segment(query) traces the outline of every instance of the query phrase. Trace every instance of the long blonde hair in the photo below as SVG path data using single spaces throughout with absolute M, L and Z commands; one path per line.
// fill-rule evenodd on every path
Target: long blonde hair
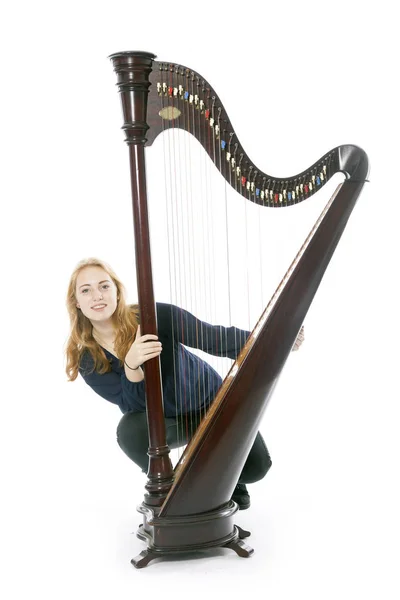
M 76 281 L 81 270 L 88 266 L 98 266 L 108 273 L 117 288 L 117 307 L 112 317 L 113 323 L 116 329 L 116 335 L 114 347 L 118 357 L 125 357 L 135 337 L 139 321 L 139 310 L 137 305 L 126 305 L 125 289 L 122 283 L 108 264 L 96 258 L 87 258 L 78 263 L 71 276 L 68 288 L 66 302 L 70 320 L 70 334 L 65 348 L 66 360 L 66 371 L 69 381 L 73 381 L 78 377 L 80 363 L 85 350 L 90 353 L 94 362 L 94 370 L 101 374 L 111 371 L 110 363 L 101 347 L 93 336 L 93 328 L 91 322 L 76 305 Z

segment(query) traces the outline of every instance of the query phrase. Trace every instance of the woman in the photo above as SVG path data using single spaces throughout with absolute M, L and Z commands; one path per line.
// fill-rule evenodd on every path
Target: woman
M 167 443 L 171 449 L 187 443 L 194 432 L 204 410 L 209 406 L 222 382 L 221 377 L 209 364 L 187 350 L 185 346 L 197 348 L 216 356 L 226 356 L 235 360 L 250 333 L 231 327 L 212 326 L 199 320 L 188 312 L 174 306 L 160 303 L 156 304 L 157 314 L 158 336 L 151 334 L 141 335 L 138 306 L 126 304 L 124 287 L 109 265 L 97 259 L 92 258 L 80 261 L 72 274 L 68 288 L 67 303 L 71 324 L 71 331 L 66 350 L 67 362 L 66 371 L 70 381 L 74 381 L 79 374 L 96 393 L 119 407 L 123 414 L 117 429 L 117 440 L 122 450 L 146 473 L 148 468 L 147 450 L 149 446 L 145 408 L 145 395 L 143 363 L 160 355 Z M 263 439 L 258 432 L 232 497 L 243 511 L 251 505 L 246 485 L 264 478 L 271 465 L 271 459 Z

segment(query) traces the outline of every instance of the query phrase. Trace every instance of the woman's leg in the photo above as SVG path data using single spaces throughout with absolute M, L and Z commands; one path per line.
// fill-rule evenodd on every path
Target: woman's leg
M 140 467 L 143 472 L 147 473 L 148 469 L 148 451 L 149 443 L 146 413 L 125 413 L 121 419 L 117 428 L 117 441 L 120 447 L 129 458 Z
M 146 473 L 148 470 L 148 454 L 149 442 L 147 420 L 146 413 L 126 413 L 121 419 L 117 428 L 117 441 L 120 447 L 126 455 Z M 190 418 L 187 423 L 185 419 L 165 418 L 167 443 L 171 449 L 185 445 L 195 431 L 194 420 Z
M 181 447 L 187 444 L 193 436 L 204 415 L 199 415 L 199 413 L 187 413 L 189 414 L 180 415 L 176 418 L 165 418 L 166 430 L 166 438 L 168 446 L 172 449 Z
M 246 461 L 237 484 L 232 495 L 232 499 L 238 504 L 240 510 L 244 510 L 250 508 L 250 497 L 245 484 L 257 482 L 264 477 L 267 473 L 272 464 L 270 456 L 267 447 L 260 433 L 258 433 Z
M 117 430 L 117 442 L 126 455 L 142 469 L 146 474 L 148 470 L 148 452 L 149 443 L 146 413 L 127 413 L 121 418 Z M 239 478 L 241 484 L 253 483 L 263 478 L 268 471 L 272 463 L 268 450 L 260 433 L 258 433 Z M 192 436 L 198 424 L 197 415 L 185 415 L 177 419 L 173 418 L 165 418 L 167 443 L 171 449 L 185 445 Z
M 259 432 L 258 432 L 240 476 L 239 483 L 248 484 L 256 482 L 262 479 L 266 475 L 272 464 L 270 456 L 264 440 Z

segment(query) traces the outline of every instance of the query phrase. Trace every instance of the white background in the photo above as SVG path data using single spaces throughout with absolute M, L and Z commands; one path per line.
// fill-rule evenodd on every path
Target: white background
M 135 594 L 160 593 L 181 598 L 221 597 L 221 592 L 252 597 L 317 599 L 398 598 L 399 523 L 398 460 L 398 312 L 397 267 L 399 249 L 397 229 L 398 205 L 398 42 L 392 3 L 383 1 L 371 7 L 359 1 L 259 3 L 251 0 L 243 4 L 173 2 L 53 2 L 11 3 L 1 15 L 1 124 L 2 388 L 1 451 L 2 462 L 1 529 L 4 598 L 132 598 Z M 265 480 L 250 487 L 252 509 L 239 514 L 237 523 L 252 531 L 253 558 L 245 561 L 226 549 L 176 561 L 158 561 L 142 571 L 135 571 L 128 561 L 145 547 L 133 534 L 140 519 L 134 508 L 142 499 L 144 479 L 114 442 L 120 410 L 97 397 L 82 381 L 66 383 L 63 349 L 69 330 L 64 298 L 70 273 L 81 257 L 98 256 L 110 263 L 127 286 L 131 302 L 136 300 L 128 157 L 123 139 L 121 111 L 109 54 L 122 50 L 148 50 L 164 61 L 179 62 L 201 73 L 216 88 L 250 157 L 264 170 L 279 177 L 301 172 L 334 146 L 353 142 L 368 151 L 372 172 L 307 318 L 305 345 L 289 359 L 261 427 L 274 464 Z

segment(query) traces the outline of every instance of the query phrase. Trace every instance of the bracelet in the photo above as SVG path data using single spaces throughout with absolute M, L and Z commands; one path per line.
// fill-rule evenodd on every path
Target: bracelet
M 139 366 L 135 368 L 131 368 L 126 362 L 125 360 L 124 362 L 125 366 L 129 368 L 128 369 L 133 370 L 137 370 L 140 368 L 140 364 Z

